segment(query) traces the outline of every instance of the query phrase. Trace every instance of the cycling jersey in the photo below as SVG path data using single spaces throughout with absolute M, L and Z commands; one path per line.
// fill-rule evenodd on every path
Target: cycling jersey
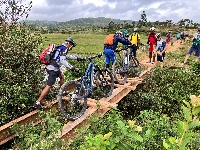
M 131 43 L 136 45 L 137 47 L 138 45 L 138 40 L 140 40 L 140 35 L 138 33 L 135 33 L 131 34 L 131 40 L 130 38 Z
M 157 50 L 160 52 L 162 52 L 164 49 L 166 45 L 166 43 L 162 38 L 161 40 L 157 40 L 156 47 L 157 45 Z
M 72 65 L 68 63 L 66 59 L 75 59 L 73 60 L 77 59 L 77 57 L 72 55 L 67 55 L 68 51 L 68 49 L 65 44 L 61 44 L 63 45 L 59 46 L 56 52 L 54 57 L 54 61 L 50 63 L 51 64 L 46 66 L 46 67 L 48 70 L 52 70 L 57 71 L 59 70 L 60 66 L 64 65 L 66 67 L 70 69 L 74 68 L 73 67 Z
M 193 36 L 194 40 L 193 39 L 192 45 L 200 45 L 200 34 L 199 33 L 195 33 Z

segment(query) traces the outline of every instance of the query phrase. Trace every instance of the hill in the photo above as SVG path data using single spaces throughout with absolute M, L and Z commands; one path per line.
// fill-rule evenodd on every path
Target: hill
M 116 24 L 124 24 L 124 22 L 127 22 L 128 24 L 132 24 L 133 21 L 131 20 L 126 20 L 114 19 L 102 17 L 97 17 L 99 18 L 81 18 L 77 19 L 64 22 L 50 21 L 43 21 L 35 20 L 37 21 L 26 20 L 25 22 L 30 25 L 43 26 L 52 26 L 50 27 L 57 26 L 74 27 L 79 27 L 83 26 L 81 27 L 96 26 L 107 26 L 111 21 L 115 23 Z

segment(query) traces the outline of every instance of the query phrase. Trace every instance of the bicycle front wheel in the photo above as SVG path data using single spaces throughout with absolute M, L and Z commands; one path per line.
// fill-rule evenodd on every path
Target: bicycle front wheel
M 138 60 L 136 59 L 138 58 L 132 57 L 130 61 L 129 67 L 130 68 L 129 75 L 129 76 L 133 77 L 137 77 L 141 74 L 142 70 L 141 66 Z
M 114 77 L 117 82 L 118 83 L 122 85 L 126 83 L 127 79 L 127 75 L 128 71 L 124 63 L 119 61 L 115 61 L 112 66 L 112 69 Z
M 83 115 L 86 110 L 87 106 L 87 97 L 85 91 L 85 89 L 83 85 L 81 85 L 81 83 L 77 81 L 71 81 L 64 83 L 61 87 L 58 94 L 58 100 L 59 108 L 62 114 L 65 118 L 73 121 L 79 118 Z
M 95 83 L 97 87 L 98 92 L 103 96 L 105 97 L 109 97 L 112 93 L 114 88 L 114 81 L 112 73 L 107 69 L 103 68 L 105 69 L 101 69 L 96 72 L 95 77 Z

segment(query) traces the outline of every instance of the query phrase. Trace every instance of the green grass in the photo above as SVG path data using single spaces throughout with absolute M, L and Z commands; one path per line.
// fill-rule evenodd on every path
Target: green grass
M 72 35 L 66 34 L 44 34 L 40 35 L 44 38 L 44 42 L 43 43 L 45 48 L 48 44 L 52 43 L 59 44 L 57 45 L 64 43 L 65 39 L 69 36 L 70 36 L 76 41 L 77 45 L 70 53 L 85 54 L 85 53 L 90 54 L 99 53 L 103 52 L 103 45 L 106 35 L 104 34 L 70 34 Z M 143 35 L 141 35 L 141 41 L 142 43 L 146 43 L 147 39 L 147 36 Z M 119 45 L 121 45 L 120 43 Z

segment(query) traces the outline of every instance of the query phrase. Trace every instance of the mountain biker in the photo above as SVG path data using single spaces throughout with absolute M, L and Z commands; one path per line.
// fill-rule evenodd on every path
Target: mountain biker
M 171 31 L 168 31 L 167 35 L 166 33 L 166 43 L 169 44 L 170 43 L 170 39 L 172 36 Z
M 60 70 L 60 67 L 63 65 L 68 68 L 72 71 L 78 71 L 78 68 L 73 67 L 73 66 L 66 61 L 66 59 L 80 60 L 81 59 L 75 56 L 69 55 L 66 54 L 72 49 L 72 48 L 76 46 L 76 44 L 74 40 L 70 37 L 68 37 L 63 44 L 58 47 L 55 54 L 54 59 L 50 64 L 46 66 L 46 70 L 49 76 L 48 77 L 47 84 L 46 86 L 41 93 L 39 97 L 33 105 L 33 107 L 39 109 L 39 110 L 43 109 L 44 106 L 41 103 L 41 102 L 43 99 L 48 93 L 52 87 L 52 86 L 55 82 L 57 77 L 61 78 L 60 79 L 60 85 L 61 87 L 63 83 L 64 85 L 64 76 Z
M 128 33 L 128 30 L 126 28 L 123 33 L 123 37 L 125 38 Z
M 180 43 L 182 43 L 184 41 L 185 43 L 185 36 L 184 32 L 181 32 L 180 38 L 181 36 L 180 41 L 181 39 Z
M 122 33 L 121 31 L 117 31 L 114 35 L 113 43 L 112 45 L 106 44 L 104 44 L 104 54 L 106 58 L 105 60 L 106 68 L 109 68 L 110 61 L 111 59 L 112 63 L 114 63 L 116 59 L 115 55 L 115 51 L 117 47 L 118 43 L 122 43 L 124 45 L 131 45 L 131 42 L 129 40 L 122 37 Z
M 140 45 L 140 34 L 139 36 L 138 31 L 136 27 L 135 29 L 134 27 L 133 32 L 130 36 L 130 40 L 132 44 L 132 46 L 130 48 L 130 52 L 131 56 L 133 52 L 133 56 L 136 57 L 136 52 Z
M 163 67 L 163 63 L 165 55 L 166 49 L 166 41 L 165 41 L 161 38 L 161 34 L 159 33 L 157 33 L 156 36 L 157 40 L 156 45 L 157 59 L 158 63 L 159 62 L 161 66 L 162 69 Z
M 177 44 L 179 40 L 180 40 L 181 36 L 180 31 L 179 30 L 176 36 L 177 38 Z
M 148 39 L 147 44 L 149 44 L 149 61 L 146 63 L 151 63 L 153 64 L 155 61 L 155 55 L 153 53 L 154 47 L 156 44 L 156 39 L 157 41 L 155 34 L 156 36 L 155 28 L 153 27 L 151 28 L 150 29 L 150 33 L 148 35 Z M 151 62 L 151 60 L 153 57 L 153 61 Z
M 186 56 L 184 60 L 183 64 L 187 64 L 186 63 L 191 54 L 196 50 L 196 55 L 195 53 L 196 59 L 195 60 L 197 63 L 200 55 L 200 27 L 197 28 L 197 33 L 193 34 L 192 45 L 190 49 L 186 55 Z

